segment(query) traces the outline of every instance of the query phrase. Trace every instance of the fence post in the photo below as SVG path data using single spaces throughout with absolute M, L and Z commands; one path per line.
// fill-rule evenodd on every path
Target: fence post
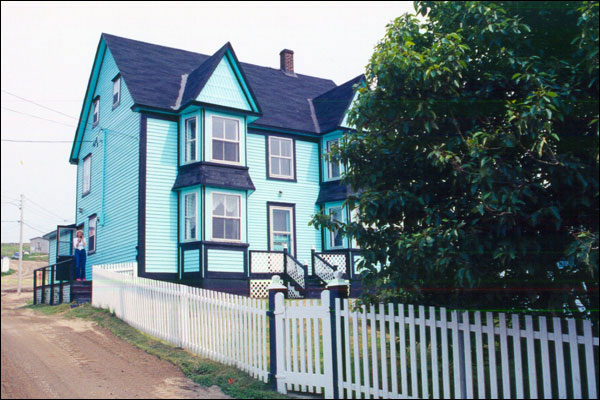
M 340 336 L 342 340 L 341 344 L 336 342 L 337 335 L 336 328 L 336 319 L 335 308 L 336 299 L 342 299 L 347 298 L 348 288 L 347 282 L 342 277 L 342 272 L 338 270 L 334 272 L 334 279 L 327 284 L 327 288 L 330 294 L 329 299 L 330 318 L 331 342 L 331 363 L 332 367 L 331 371 L 333 390 L 333 398 L 339 398 L 339 378 L 337 360 L 338 351 L 344 351 L 344 335 L 343 328 Z M 338 345 L 340 346 L 340 350 L 338 350 Z M 326 398 L 328 397 L 326 392 Z
M 33 304 L 36 305 L 37 303 L 37 287 L 36 289 L 37 283 L 37 270 L 34 270 L 33 275 Z
M 270 369 L 268 379 L 274 389 L 278 390 L 281 393 L 286 393 L 284 378 L 285 377 L 282 373 L 284 364 L 283 357 L 285 349 L 283 345 L 283 322 L 281 317 L 276 318 L 276 315 L 281 315 L 284 311 L 283 297 L 287 294 L 287 287 L 283 285 L 281 278 L 277 275 L 274 275 L 268 288 L 268 308 L 267 315 L 269 319 L 269 334 L 270 356 Z M 281 292 L 283 296 L 276 297 Z M 278 364 L 280 368 L 278 372 Z

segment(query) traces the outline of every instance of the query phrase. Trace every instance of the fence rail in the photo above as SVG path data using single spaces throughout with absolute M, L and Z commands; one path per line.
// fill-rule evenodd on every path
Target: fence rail
M 270 307 L 263 301 L 133 276 L 117 268 L 109 269 L 93 267 L 93 305 L 114 311 L 117 316 L 138 329 L 200 355 L 241 369 L 265 382 L 271 377 L 280 392 L 295 391 L 321 393 L 327 398 L 597 398 L 599 361 L 597 332 L 590 321 L 492 313 L 450 311 L 444 308 L 391 304 L 357 308 L 347 299 L 342 299 L 344 291 L 341 286 L 322 292 L 320 300 L 284 300 L 284 295 L 275 291 L 287 291 L 282 282 L 270 292 Z
M 266 305 L 264 301 L 155 280 L 140 278 L 114 270 L 107 270 L 101 267 L 93 267 L 93 279 L 92 306 L 109 309 L 118 317 L 137 329 L 164 340 L 174 345 L 185 348 L 194 353 L 228 365 L 236 366 L 256 378 L 267 382 L 269 361 L 267 350 Z

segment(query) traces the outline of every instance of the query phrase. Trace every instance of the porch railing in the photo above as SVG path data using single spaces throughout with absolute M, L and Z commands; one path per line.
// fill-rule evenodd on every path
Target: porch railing
M 271 251 L 249 250 L 250 266 L 250 273 L 249 275 L 251 279 L 270 279 L 274 275 L 281 275 L 284 281 L 291 284 L 297 292 L 301 294 L 305 291 L 306 287 L 307 267 L 300 262 L 285 250 L 283 251 Z
M 61 262 L 33 270 L 33 304 L 47 304 L 54 305 L 66 302 L 70 302 L 71 294 L 71 284 L 73 280 L 72 260 L 67 260 Z
M 360 250 L 356 249 L 341 249 L 339 250 L 328 250 L 320 252 L 313 251 L 312 255 L 313 269 L 318 276 L 318 270 L 321 269 L 321 271 L 329 276 L 328 272 L 323 265 L 325 263 L 335 271 L 336 270 L 343 272 L 343 278 L 353 280 L 357 279 L 359 274 L 356 271 L 356 264 L 359 257 L 360 259 Z
M 313 268 L 313 274 L 317 276 L 322 282 L 326 284 L 330 281 L 334 279 L 334 273 L 337 269 L 323 258 L 322 256 L 318 254 L 313 250 L 312 252 Z

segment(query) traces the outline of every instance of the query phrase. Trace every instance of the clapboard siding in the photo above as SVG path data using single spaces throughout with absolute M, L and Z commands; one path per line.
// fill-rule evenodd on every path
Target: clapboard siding
M 244 273 L 244 252 L 240 251 L 233 251 L 214 249 L 207 249 L 207 270 L 211 272 L 227 272 Z
M 185 273 L 194 272 L 200 272 L 200 253 L 199 249 L 193 249 L 191 250 L 187 250 L 183 252 L 184 270 Z
M 274 202 L 295 204 L 296 222 L 295 220 L 297 258 L 302 263 L 306 262 L 310 265 L 311 249 L 313 245 L 319 252 L 321 248 L 320 231 L 307 224 L 318 210 L 315 205 L 319 192 L 318 144 L 313 142 L 295 140 L 296 182 L 289 182 L 278 180 L 270 180 L 266 178 L 267 174 L 266 165 L 267 150 L 266 146 L 267 140 L 266 136 L 249 133 L 247 137 L 248 159 L 249 172 L 256 189 L 248 197 L 248 237 L 251 250 L 268 250 L 267 202 Z
M 91 265 L 112 262 L 123 262 L 136 260 L 138 242 L 137 231 L 139 151 L 139 114 L 130 111 L 133 101 L 127 87 L 127 83 L 121 78 L 121 99 L 119 105 L 113 109 L 113 80 L 120 72 L 110 52 L 107 48 L 102 59 L 102 64 L 92 98 L 100 96 L 99 124 L 92 126 L 92 108 L 90 111 L 78 158 L 77 185 L 77 199 L 76 224 L 84 224 L 84 236 L 88 237 L 88 221 L 90 216 L 95 214 L 99 218 L 96 234 L 96 252 L 88 256 L 86 276 L 91 279 Z M 82 176 L 83 160 L 88 154 L 92 154 L 91 173 L 91 189 L 89 194 L 82 196 Z M 101 206 L 104 195 L 104 207 Z
M 145 204 L 146 208 L 145 229 L 145 271 L 153 273 L 176 273 L 178 268 L 177 256 L 178 254 L 177 193 L 171 190 L 177 175 L 177 122 L 148 118 L 146 130 L 147 134 L 146 175 L 146 193 Z
M 50 238 L 49 241 L 49 251 L 48 264 L 51 265 L 56 263 L 56 256 L 57 240 L 57 236 L 55 235 L 56 236 Z
M 251 110 L 245 95 L 235 75 L 233 68 L 228 59 L 224 57 L 216 68 L 198 97 L 197 100 L 202 102 L 230 107 L 245 110 Z

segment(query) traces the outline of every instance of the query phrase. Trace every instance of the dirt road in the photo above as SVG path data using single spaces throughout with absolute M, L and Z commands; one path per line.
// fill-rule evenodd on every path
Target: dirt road
M 186 378 L 178 368 L 166 361 L 160 360 L 117 338 L 113 334 L 89 321 L 64 319 L 56 316 L 45 316 L 28 309 L 20 308 L 32 298 L 31 271 L 37 265 L 32 262 L 26 264 L 24 274 L 29 280 L 24 282 L 21 297 L 16 294 L 16 274 L 2 278 L 1 309 L 1 398 L 10 398 L 227 398 L 218 387 L 205 388 Z

